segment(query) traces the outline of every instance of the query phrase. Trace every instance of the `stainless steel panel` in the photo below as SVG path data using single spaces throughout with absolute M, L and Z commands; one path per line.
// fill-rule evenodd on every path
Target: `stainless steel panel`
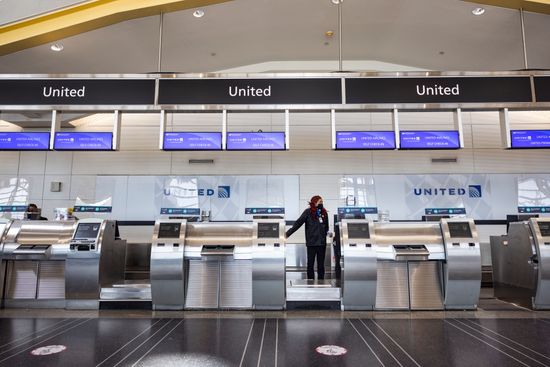
M 6 292 L 5 297 L 7 299 L 35 299 L 37 291 L 38 269 L 38 261 L 8 261 L 7 266 Z
M 187 223 L 186 240 L 186 247 L 194 247 L 196 246 L 200 248 L 205 245 L 234 245 L 240 248 L 247 248 L 251 251 L 253 226 L 252 222 L 238 223 L 228 222 L 230 223 L 220 222 L 209 222 L 205 223 Z
M 219 278 L 220 274 L 220 266 L 218 261 L 186 260 L 187 268 L 187 273 L 186 278 L 188 279 L 186 287 L 185 304 L 185 308 L 209 308 L 213 309 L 218 308 Z
M 376 300 L 376 309 L 409 309 L 409 292 L 408 273 L 407 262 L 378 261 L 377 266 L 377 277 Z
M 37 299 L 65 299 L 65 261 L 41 261 L 39 264 L 39 273 Z
M 67 300 L 95 300 L 99 299 L 100 288 L 99 273 L 98 271 L 99 267 L 99 254 L 95 253 L 89 253 L 87 258 L 81 257 L 69 258 L 65 263 L 65 282 L 66 286 L 65 291 L 65 296 Z
M 533 304 L 534 308 L 539 310 L 546 309 L 550 309 L 550 236 L 546 237 L 543 237 L 538 226 L 541 223 L 550 224 L 550 218 L 530 218 L 529 225 L 533 234 L 536 247 L 538 266 L 537 289 Z
M 233 260 L 229 261 L 220 261 L 220 285 L 219 308 L 252 308 L 252 260 Z
M 300 279 L 298 280 L 291 280 L 290 285 L 287 289 L 287 301 L 330 301 L 337 302 L 341 300 L 341 288 L 338 287 L 335 279 L 313 280 Z
M 441 280 L 442 276 L 441 262 L 437 261 L 422 261 L 416 262 L 408 261 L 410 297 L 410 308 L 413 310 L 422 310 L 443 309 L 442 282 Z
M 421 245 L 432 244 L 442 244 L 442 238 L 439 223 L 432 223 L 416 222 L 414 223 L 375 223 L 374 228 L 376 235 L 376 245 L 379 246 L 383 245 L 406 244 L 417 244 Z

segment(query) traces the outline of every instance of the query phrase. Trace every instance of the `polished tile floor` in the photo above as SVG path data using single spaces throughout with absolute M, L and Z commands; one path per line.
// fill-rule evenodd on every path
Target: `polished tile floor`
M 265 312 L 196 312 L 102 311 L 86 312 L 55 310 L 0 310 L 0 366 L 159 366 L 163 367 L 182 366 L 420 366 L 550 366 L 550 312 L 533 312 L 495 299 L 484 299 L 476 312 L 353 312 L 319 311 Z M 44 346 L 48 355 L 34 355 Z

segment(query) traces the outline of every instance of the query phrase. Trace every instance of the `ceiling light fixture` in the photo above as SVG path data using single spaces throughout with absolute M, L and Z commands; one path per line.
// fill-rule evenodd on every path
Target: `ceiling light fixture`
M 59 52 L 63 50 L 64 48 L 63 44 L 59 43 L 55 43 L 50 46 L 50 48 L 52 51 Z
M 477 16 L 482 15 L 485 13 L 485 9 L 481 7 L 478 7 L 472 10 L 472 14 Z
M 197 18 L 200 18 L 204 16 L 205 14 L 206 13 L 202 10 L 200 9 L 193 11 L 193 16 Z
M 331 3 L 335 5 L 339 5 L 339 4 L 343 3 L 344 0 L 331 0 Z

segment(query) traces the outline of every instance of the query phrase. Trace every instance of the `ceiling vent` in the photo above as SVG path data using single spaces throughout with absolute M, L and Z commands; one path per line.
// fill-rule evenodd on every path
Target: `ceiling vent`
M 433 163 L 457 163 L 458 161 L 459 160 L 455 157 L 450 157 L 446 158 L 432 158 L 431 161 Z

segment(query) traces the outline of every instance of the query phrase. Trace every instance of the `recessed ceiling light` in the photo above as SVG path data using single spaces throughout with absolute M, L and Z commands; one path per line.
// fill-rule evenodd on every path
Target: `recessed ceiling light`
M 472 14 L 477 16 L 482 15 L 485 13 L 485 9 L 481 7 L 478 7 L 472 10 Z
M 59 43 L 55 43 L 50 46 L 50 48 L 52 51 L 59 52 L 63 50 L 64 48 L 63 44 Z
M 202 10 L 200 9 L 193 11 L 193 16 L 197 18 L 200 18 L 204 16 L 205 14 L 206 13 Z
M 344 0 L 331 0 L 331 3 L 335 5 L 339 5 L 339 4 L 343 3 Z

